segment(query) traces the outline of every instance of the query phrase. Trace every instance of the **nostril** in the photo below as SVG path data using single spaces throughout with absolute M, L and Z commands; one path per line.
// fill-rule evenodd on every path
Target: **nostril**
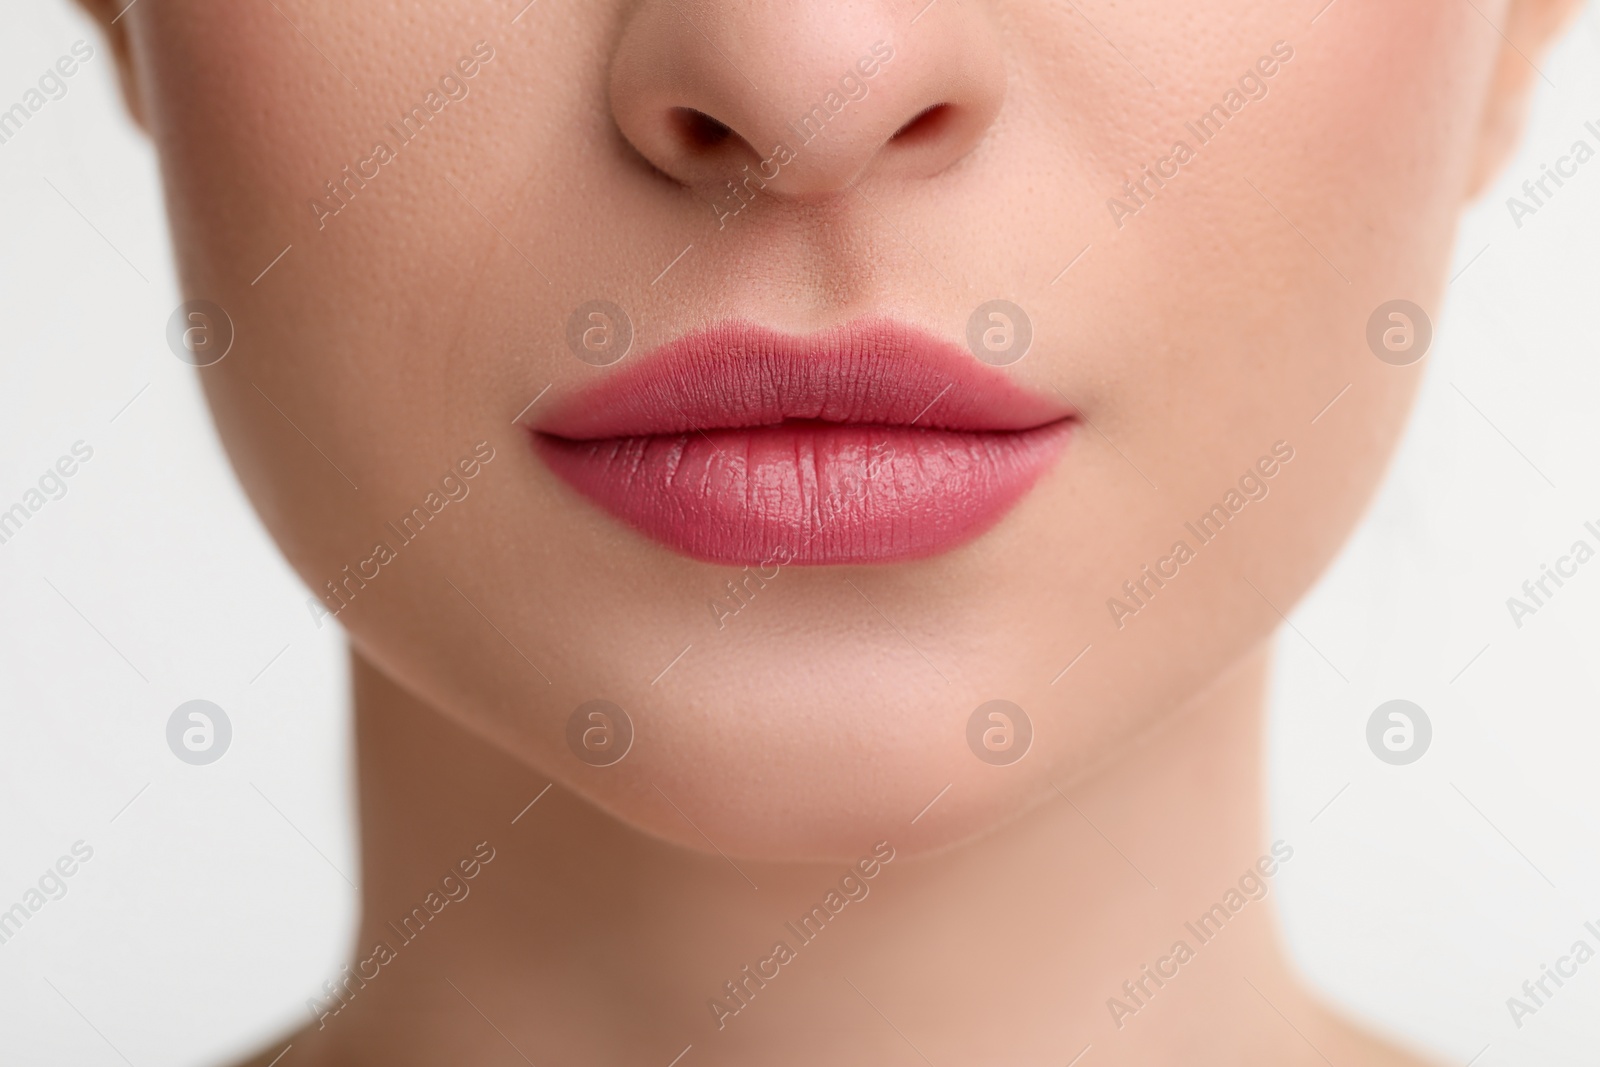
M 938 104 L 925 109 L 900 128 L 892 137 L 891 141 L 902 143 L 913 143 L 935 139 L 948 127 L 953 119 L 954 108 L 948 104 Z
M 725 124 L 702 112 L 692 108 L 679 107 L 673 109 L 673 120 L 683 140 L 694 149 L 703 151 L 720 146 L 732 136 L 732 130 Z

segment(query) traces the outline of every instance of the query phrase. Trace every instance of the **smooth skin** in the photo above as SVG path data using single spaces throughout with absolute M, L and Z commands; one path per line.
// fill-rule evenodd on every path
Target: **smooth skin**
M 1263 854 L 1260 727 L 1269 636 L 1344 541 L 1382 475 L 1426 363 L 1395 368 L 1367 350 L 1368 317 L 1393 298 L 1436 310 L 1459 214 L 1514 146 L 1538 59 L 1576 0 L 1344 0 L 1265 5 L 1238 0 L 835 2 L 668 0 L 247 3 L 87 0 L 115 44 L 131 109 L 159 148 L 185 294 L 224 306 L 238 329 L 233 351 L 201 377 L 231 460 L 269 530 L 313 591 L 352 567 L 480 441 L 495 455 L 449 508 L 338 613 L 355 654 L 365 917 L 356 956 L 481 839 L 497 849 L 472 889 L 335 1016 L 296 1035 L 284 1064 L 613 1063 L 761 1064 L 1065 1063 L 1090 1043 L 1093 1064 L 1414 1064 L 1319 1008 L 1275 943 L 1269 904 L 1252 904 L 1120 1030 L 1106 1004 Z M 1005 297 L 1032 317 L 1035 348 L 1008 371 L 1023 387 L 1066 396 L 1084 418 L 1066 455 L 992 532 L 942 557 L 881 567 L 787 568 L 719 629 L 709 604 L 738 572 L 679 557 L 589 507 L 544 468 L 512 421 L 607 374 L 572 357 L 564 338 L 571 310 L 599 297 L 628 311 L 638 352 L 728 317 L 804 334 L 866 315 L 894 315 L 959 342 L 974 307 Z M 897 852 L 859 903 L 720 1030 L 706 1003 L 879 840 Z M 1106 604 L 1281 442 L 1294 451 L 1252 503 L 1133 616 L 1116 619 Z M 748 207 L 726 218 L 726 180 L 755 165 L 882 40 L 894 55 Z M 600 697 L 628 709 L 635 747 L 614 767 L 588 767 L 565 744 L 572 709 Z M 1036 732 L 1026 759 L 998 769 L 967 749 L 967 716 L 995 697 L 1023 706 Z M 1275 50 L 1291 52 L 1208 144 L 1186 130 Z M 461 89 L 408 144 L 388 129 L 450 74 Z M 1195 155 L 1142 204 L 1122 189 L 1181 139 Z M 374 176 L 327 196 L 346 165 Z M 556 787 L 513 826 L 509 820 L 550 781 Z

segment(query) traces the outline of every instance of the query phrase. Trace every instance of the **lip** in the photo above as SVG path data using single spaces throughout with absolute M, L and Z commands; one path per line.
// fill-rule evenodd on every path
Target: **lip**
M 614 377 L 555 403 L 530 431 L 536 452 L 559 478 L 612 516 L 663 545 L 696 559 L 734 565 L 882 563 L 927 557 L 954 549 L 991 528 L 1020 500 L 1059 455 L 1071 434 L 1074 412 L 1063 402 L 1023 389 L 955 344 L 894 320 L 868 320 L 805 336 L 786 335 L 749 322 L 726 322 L 664 344 Z

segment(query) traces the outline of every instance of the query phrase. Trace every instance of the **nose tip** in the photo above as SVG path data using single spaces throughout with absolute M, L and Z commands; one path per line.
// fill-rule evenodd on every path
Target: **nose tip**
M 887 8 L 863 10 L 857 5 L 750 0 L 742 3 L 704 3 L 688 8 L 678 0 L 647 0 L 634 11 L 618 42 L 611 66 L 610 103 L 615 124 L 637 151 L 663 174 L 690 188 L 758 180 L 763 192 L 789 198 L 816 198 L 838 193 L 866 174 L 913 178 L 937 175 L 968 153 L 991 125 L 1005 94 L 1004 68 L 997 39 L 974 5 L 947 5 L 941 17 L 903 26 Z

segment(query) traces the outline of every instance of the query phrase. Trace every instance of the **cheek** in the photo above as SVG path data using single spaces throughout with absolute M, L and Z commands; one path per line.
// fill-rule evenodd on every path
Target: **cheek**
M 1061 388 L 1089 417 L 1063 462 L 991 537 L 957 555 L 871 576 L 871 605 L 834 575 L 789 568 L 723 633 L 707 609 L 728 576 L 664 555 L 600 521 L 550 478 L 509 422 L 546 385 L 570 386 L 598 372 L 565 354 L 567 310 L 595 297 L 623 301 L 639 320 L 638 348 L 667 339 L 686 314 L 792 316 L 794 289 L 756 216 L 737 240 L 710 245 L 711 212 L 669 197 L 620 160 L 604 108 L 605 10 L 547 54 L 502 43 L 471 89 L 322 227 L 308 206 L 472 45 L 354 7 L 304 20 L 327 62 L 272 11 L 168 0 L 132 16 L 188 294 L 220 302 L 236 320 L 236 350 L 202 377 L 232 459 L 269 527 L 314 590 L 363 557 L 478 439 L 499 454 L 478 480 L 339 617 L 365 655 L 430 702 L 633 823 L 702 848 L 663 792 L 727 849 L 745 854 L 852 855 L 863 819 L 905 819 L 949 782 L 955 786 L 919 832 L 951 839 L 982 829 L 1033 797 L 1037 776 L 999 773 L 968 752 L 964 730 L 973 708 L 1000 697 L 1037 711 L 1034 761 L 1063 773 L 1093 762 L 1112 742 L 1184 702 L 1270 630 L 1288 607 L 1336 550 L 1380 475 L 1421 370 L 1382 364 L 1365 346 L 1366 321 L 1379 304 L 1399 297 L 1436 309 L 1477 109 L 1460 101 L 1481 79 L 1497 39 L 1460 0 L 1340 0 L 1317 21 L 1238 1 L 1174 16 L 1143 41 L 1128 17 L 1125 66 L 1081 20 L 1001 5 L 1019 48 L 1006 121 L 943 189 L 894 205 L 898 230 L 867 220 L 839 255 L 836 300 L 897 300 L 960 337 L 974 292 L 1019 295 L 1041 340 L 1014 373 L 1033 388 Z M 1106 606 L 1281 439 L 1297 453 L 1254 503 L 1124 627 Z M 600 696 L 628 710 L 639 742 L 623 763 L 597 770 L 572 757 L 563 732 L 573 708 Z M 1296 56 L 1206 145 L 1186 130 L 1282 38 Z M 1119 225 L 1107 203 L 1182 138 L 1197 156 Z M 669 287 L 650 279 L 694 243 Z M 941 290 L 929 263 L 957 276 Z M 839 266 L 870 261 L 870 277 Z
M 1108 210 L 1050 234 L 1060 264 L 1088 245 L 1084 259 L 1052 287 L 1036 333 L 1065 341 L 1051 371 L 1096 424 L 1031 518 L 1029 545 L 1007 545 L 1030 560 L 976 613 L 1018 643 L 1027 639 L 1000 605 L 1063 633 L 1058 662 L 1092 643 L 1092 659 L 1077 668 L 1070 699 L 1092 708 L 1074 732 L 1047 740 L 1066 764 L 1184 701 L 1271 629 L 1321 571 L 1359 517 L 1398 438 L 1425 362 L 1404 369 L 1380 361 L 1367 346 L 1367 322 L 1381 303 L 1406 298 L 1436 315 L 1477 131 L 1478 100 L 1499 41 L 1466 6 L 1432 2 L 1406 6 L 1403 34 L 1390 27 L 1392 7 L 1361 2 L 1335 7 L 1313 28 L 1268 12 L 1227 20 L 1227 37 L 1209 48 L 1136 51 L 1132 61 L 1159 71 L 1163 94 L 1091 84 L 1086 92 L 1112 121 L 1065 133 L 1044 118 L 1015 154 L 1039 158 L 1037 170 L 1075 175 L 1074 191 L 1102 206 L 1113 196 L 1138 209 L 1119 224 Z M 1108 621 L 1106 602 L 1187 534 L 1185 526 L 1218 501 L 1280 439 L 1294 446 L 1297 458 L 1272 479 L 1270 497 L 1254 503 L 1123 628 Z M 1247 104 L 1204 144 L 1189 127 L 1279 38 L 1294 44 L 1296 54 L 1269 82 L 1269 96 Z M 1176 177 L 1133 201 L 1122 184 L 1170 152 L 1176 139 L 1197 151 Z
M 1104 429 L 1175 502 L 1168 514 L 1189 512 L 1230 484 L 1278 438 L 1292 442 L 1304 457 L 1295 473 L 1329 488 L 1307 500 L 1316 519 L 1342 530 L 1352 522 L 1399 432 L 1420 368 L 1396 368 L 1377 359 L 1366 343 L 1367 322 L 1381 303 L 1406 298 L 1435 316 L 1475 140 L 1479 93 L 1499 40 L 1468 7 L 1430 0 L 1399 11 L 1361 1 L 1329 9 L 1313 27 L 1280 13 L 1240 11 L 1208 48 L 1159 55 L 1165 94 L 1138 93 L 1124 125 L 1096 127 L 1094 189 L 1135 209 L 1118 220 L 1103 214 L 1089 256 L 1057 287 L 1067 292 L 1047 330 L 1081 338 L 1083 362 L 1095 364 Z M 1199 119 L 1280 39 L 1295 49 L 1268 83 L 1270 93 L 1232 113 L 1221 132 L 1199 130 Z M 1176 139 L 1194 148 L 1195 158 L 1164 184 L 1146 181 L 1137 200 L 1123 182 L 1170 153 Z M 1291 555 L 1303 546 L 1292 541 L 1262 548 Z M 1129 137 L 1125 128 L 1157 131 Z

